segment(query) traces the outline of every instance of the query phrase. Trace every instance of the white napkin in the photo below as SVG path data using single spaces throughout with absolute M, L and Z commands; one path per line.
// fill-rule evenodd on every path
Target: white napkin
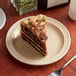
M 0 31 L 2 29 L 5 24 L 6 20 L 6 16 L 3 10 L 0 8 Z

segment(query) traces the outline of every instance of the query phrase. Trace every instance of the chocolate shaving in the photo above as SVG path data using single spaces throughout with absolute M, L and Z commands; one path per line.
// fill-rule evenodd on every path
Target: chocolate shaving
M 43 34 L 40 35 L 42 41 L 43 40 L 47 40 L 48 39 L 47 35 Z

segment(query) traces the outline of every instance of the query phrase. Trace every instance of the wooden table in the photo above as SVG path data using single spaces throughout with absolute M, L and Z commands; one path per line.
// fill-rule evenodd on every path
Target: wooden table
M 26 14 L 19 16 L 17 12 L 15 10 L 10 2 L 10 0 L 0 0 L 0 8 L 1 8 L 5 11 L 7 19 L 5 26 L 1 31 L 0 29 L 0 76 L 48 76 L 48 74 L 58 69 L 62 66 L 72 57 L 76 54 L 76 21 L 72 21 L 68 16 L 68 11 L 69 5 L 63 6 L 58 7 L 50 9 L 46 11 L 39 10 Z M 9 53 L 6 47 L 5 41 L 6 35 L 6 34 L 8 30 L 12 25 L 13 23 L 22 18 L 25 17 L 37 14 L 40 14 L 41 13 L 45 15 L 56 19 L 63 23 L 69 31 L 71 36 L 71 46 L 67 54 L 60 60 L 52 64 L 45 66 L 32 66 L 25 64 L 22 63 L 14 59 Z M 68 65 L 63 71 L 63 76 L 76 76 L 76 59 Z

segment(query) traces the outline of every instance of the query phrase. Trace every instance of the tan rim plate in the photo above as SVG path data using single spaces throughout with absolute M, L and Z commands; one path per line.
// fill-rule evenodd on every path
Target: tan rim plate
M 20 24 L 19 24 L 21 20 L 18 21 L 14 24 L 12 26 L 9 30 L 6 37 L 6 45 L 10 54 L 15 58 L 21 62 L 32 65 L 45 65 L 53 63 L 59 60 L 66 54 L 70 47 L 71 41 L 70 35 L 68 31 L 64 25 L 58 21 L 52 18 L 47 17 L 47 26 L 46 24 L 47 30 L 48 39 L 47 42 L 47 52 L 48 52 L 47 56 L 43 56 L 38 52 L 30 45 L 20 37 Z

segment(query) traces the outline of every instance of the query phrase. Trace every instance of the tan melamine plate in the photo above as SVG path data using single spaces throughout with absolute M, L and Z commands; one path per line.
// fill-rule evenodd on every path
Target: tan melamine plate
M 58 21 L 52 18 L 47 17 L 47 26 L 46 24 L 47 30 L 48 39 L 47 42 L 47 52 L 48 52 L 47 56 L 43 56 L 38 52 L 30 45 L 20 37 L 20 22 L 21 20 L 18 21 L 14 24 L 12 26 L 9 30 L 6 37 L 6 45 L 10 54 L 15 58 L 21 62 L 32 65 L 45 65 L 53 63 L 59 60 L 66 54 L 70 47 L 71 41 L 70 35 L 68 31 L 64 25 Z

